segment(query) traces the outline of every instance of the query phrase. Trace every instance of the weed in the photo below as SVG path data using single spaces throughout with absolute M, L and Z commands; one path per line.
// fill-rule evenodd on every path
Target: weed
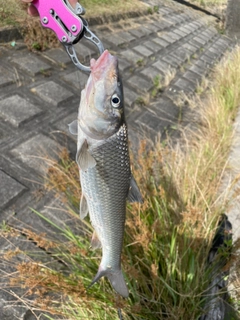
M 153 80 L 153 86 L 154 86 L 151 92 L 151 97 L 154 98 L 155 98 L 160 91 L 162 87 L 161 81 L 161 77 L 162 76 L 158 75 L 154 77 Z
M 35 50 L 36 50 L 40 51 L 41 49 L 41 44 L 37 42 L 35 42 L 32 44 L 32 48 Z
M 143 96 L 138 97 L 135 101 L 136 104 L 140 106 L 148 106 L 150 102 L 150 95 L 148 94 L 146 94 Z
M 175 77 L 176 73 L 176 69 L 172 68 L 167 68 L 169 69 L 165 72 L 164 77 L 162 84 L 163 87 L 167 87 L 170 83 Z
M 143 58 L 141 58 L 137 60 L 136 65 L 139 67 L 141 67 L 145 65 L 145 62 Z

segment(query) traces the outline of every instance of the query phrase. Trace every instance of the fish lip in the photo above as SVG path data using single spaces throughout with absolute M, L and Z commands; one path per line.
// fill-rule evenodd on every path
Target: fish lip
M 100 69 L 102 69 L 107 68 L 105 67 L 111 63 L 109 62 L 115 63 L 113 64 L 117 63 L 117 58 L 114 56 L 110 54 L 108 50 L 105 50 L 97 60 L 92 59 L 91 62 L 91 73 L 95 73 L 96 72 Z

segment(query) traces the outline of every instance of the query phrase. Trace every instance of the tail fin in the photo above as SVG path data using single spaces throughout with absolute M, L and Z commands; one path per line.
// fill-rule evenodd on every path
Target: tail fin
M 109 280 L 111 283 L 111 284 L 115 291 L 125 298 L 127 298 L 129 294 L 128 289 L 125 282 L 123 275 L 121 270 L 116 270 L 118 271 L 113 272 L 106 270 L 101 270 L 101 268 L 100 267 L 96 275 L 91 283 L 89 287 L 90 287 L 100 279 L 101 277 L 106 276 Z

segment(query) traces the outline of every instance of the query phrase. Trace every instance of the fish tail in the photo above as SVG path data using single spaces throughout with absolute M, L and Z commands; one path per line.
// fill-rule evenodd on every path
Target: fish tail
M 124 279 L 123 275 L 122 270 L 119 270 L 113 273 L 106 274 L 106 275 L 111 283 L 113 288 L 115 289 L 115 291 L 125 298 L 127 298 L 129 294 L 129 292 Z
M 123 275 L 122 270 L 118 270 L 114 272 L 112 271 L 104 270 L 100 267 L 96 275 L 92 281 L 89 287 L 90 287 L 98 281 L 101 277 L 106 276 L 109 280 L 111 284 L 115 291 L 125 298 L 127 298 L 129 294 L 128 289 L 125 282 Z

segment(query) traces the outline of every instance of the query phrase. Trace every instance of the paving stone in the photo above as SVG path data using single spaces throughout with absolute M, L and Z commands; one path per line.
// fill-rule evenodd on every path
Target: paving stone
M 171 66 L 166 62 L 159 60 L 152 65 L 152 66 L 157 69 L 163 73 L 167 72 L 170 68 Z
M 126 31 L 120 31 L 122 32 L 118 32 L 117 35 L 118 36 L 123 39 L 126 41 L 124 42 L 131 42 L 135 40 L 135 37 L 128 32 Z
M 212 65 L 214 62 L 214 60 L 204 53 L 204 54 L 200 56 L 200 59 L 207 63 L 207 64 Z
M 6 121 L 10 122 L 13 126 L 18 127 L 22 125 L 27 121 L 29 121 L 42 112 L 42 110 L 35 106 L 31 103 L 18 95 L 14 95 L 12 96 L 4 99 L 0 101 L 0 116 Z
M 35 55 L 31 53 L 25 53 L 24 56 L 19 55 L 11 60 L 14 64 L 18 65 L 22 70 L 33 76 L 34 76 L 45 71 L 47 71 L 51 69 L 51 67 L 46 63 L 41 60 Z
M 130 29 L 127 31 L 137 38 L 140 38 L 145 36 L 145 33 L 143 29 L 141 28 L 133 28 L 135 29 Z
M 198 49 L 198 47 L 193 45 L 189 43 L 186 43 L 182 45 L 182 47 L 188 50 L 191 54 L 195 53 Z
M 155 102 L 151 104 L 149 108 L 156 113 L 157 116 L 161 119 L 163 127 L 165 127 L 169 125 L 175 124 L 177 119 L 178 119 L 180 110 L 179 109 L 173 102 L 171 99 L 164 97 L 165 98 L 160 98 Z
M 173 32 L 169 32 L 168 36 L 169 34 L 169 38 L 170 36 L 173 40 L 177 41 L 183 37 Z
M 4 86 L 6 86 L 13 83 L 14 82 L 11 74 L 8 70 L 0 66 L 0 88 Z
M 147 92 L 153 85 L 152 83 L 136 75 L 135 75 L 131 77 L 127 80 L 127 83 L 131 84 L 134 87 L 139 91 L 142 92 Z
M 172 22 L 165 19 L 164 19 L 162 20 L 161 21 L 161 22 L 159 30 L 165 30 L 170 28 L 173 24 Z
M 207 61 L 202 60 L 198 60 L 195 62 L 195 66 L 196 66 L 202 69 L 203 70 L 205 70 L 205 75 L 206 75 L 208 74 L 210 70 L 210 66 L 209 63 L 205 62 Z
M 135 64 L 144 57 L 142 56 L 144 55 L 142 55 L 138 53 L 136 53 L 130 49 L 126 49 L 128 50 L 125 50 L 121 52 L 121 56 L 126 59 L 130 62 L 134 64 Z
M 158 26 L 153 23 L 149 24 L 148 24 L 144 27 L 152 31 L 153 32 L 157 32 L 162 29 L 159 27 L 159 24 Z
M 181 64 L 179 60 L 179 59 L 172 55 L 170 55 L 163 57 L 162 60 L 172 67 L 174 68 L 178 68 Z
M 118 65 L 120 72 L 123 72 L 127 69 L 131 67 L 131 64 L 124 59 L 123 59 L 119 57 L 118 58 Z
M 136 100 L 139 96 L 140 95 L 137 95 L 134 91 L 129 89 L 129 88 L 125 86 L 124 89 L 124 100 L 126 104 L 127 104 L 130 108 L 132 105 Z
M 227 47 L 228 49 L 228 44 L 225 42 L 220 41 L 223 39 L 220 38 L 218 39 L 217 39 L 213 46 L 220 48 L 222 49 L 220 50 L 226 50 Z
M 183 38 L 186 36 L 186 33 L 181 31 L 177 29 L 176 28 L 173 32 Z
M 181 61 L 181 63 L 183 63 L 187 61 L 190 57 L 190 56 L 187 50 L 183 48 L 182 49 L 181 47 L 177 49 L 172 52 L 171 55 L 172 55 Z
M 211 48 L 210 48 L 204 52 L 204 55 L 213 60 L 214 61 L 215 61 L 221 56 L 222 52 L 222 50 L 215 50 Z
M 149 41 L 146 41 L 143 43 L 144 45 L 145 46 L 155 53 L 162 49 L 163 47 L 156 43 L 152 41 L 148 40 Z
M 169 14 L 169 12 L 170 11 L 166 10 L 166 8 L 159 8 L 158 12 L 164 16 Z
M 32 92 L 37 94 L 41 99 L 57 107 L 60 103 L 64 102 L 73 96 L 73 94 L 68 90 L 64 88 L 58 84 L 52 81 L 49 81 L 31 89 Z
M 43 134 L 39 134 L 24 142 L 12 150 L 10 152 L 28 166 L 39 172 L 42 175 L 44 175 L 51 164 L 47 159 L 57 159 L 60 148 L 59 144 L 53 140 Z
M 85 38 L 84 40 L 79 42 L 75 45 L 74 44 L 74 48 L 76 52 L 78 58 L 80 62 L 84 62 L 89 63 L 89 62 L 91 58 L 96 56 L 96 52 L 95 48 L 88 48 L 89 44 L 86 43 L 89 41 L 85 41 L 84 43 Z M 92 47 L 94 47 L 93 44 Z
M 62 79 L 67 82 L 74 86 L 77 89 L 79 89 L 79 93 L 85 87 L 88 77 L 87 75 L 79 70 L 77 70 L 69 74 L 63 76 Z
M 189 25 L 188 23 L 188 26 L 192 31 L 193 32 L 198 29 L 198 25 L 197 27 L 194 23 L 190 23 Z
M 173 25 L 180 24 L 182 21 L 181 17 L 177 16 L 171 16 L 171 18 L 170 18 Z
M 54 62 L 60 64 L 66 64 L 71 62 L 71 60 L 66 51 L 63 50 L 59 48 L 53 48 L 55 49 L 48 50 L 44 55 L 45 57 Z
M 153 52 L 148 49 L 143 45 L 137 45 L 139 46 L 133 47 L 133 51 L 134 50 L 141 54 L 145 57 L 149 57 L 154 54 L 153 53 Z
M 206 74 L 207 70 L 206 68 L 203 68 L 199 66 L 194 64 L 195 65 L 193 65 L 188 69 L 191 71 L 195 73 L 196 73 L 202 77 Z
M 64 229 L 68 228 L 75 234 L 79 234 L 82 232 L 80 228 L 81 224 L 80 221 L 78 217 L 73 215 L 74 214 L 69 214 L 65 204 L 59 199 L 61 198 L 55 198 L 49 203 L 42 208 L 41 213 L 41 214 L 52 222 L 58 227 Z M 63 241 L 67 239 L 63 235 Z
M 188 35 L 192 32 L 191 31 L 183 26 L 182 25 L 180 28 L 177 29 L 186 35 Z
M 72 113 L 64 118 L 55 122 L 54 125 L 61 131 L 65 133 L 74 140 L 76 140 L 76 136 L 72 135 L 69 131 L 69 129 L 68 125 L 73 121 L 77 119 L 78 115 L 78 110 L 75 111 L 77 112 Z
M 158 44 L 162 47 L 167 48 L 165 47 L 169 46 L 170 43 L 168 41 L 158 38 L 153 38 L 152 41 Z
M 194 45 L 194 43 L 200 46 L 205 46 L 205 45 L 207 42 L 207 40 L 203 39 L 198 36 L 196 37 L 194 37 L 191 41 L 190 43 L 193 43 Z
M 196 88 L 195 84 L 185 79 L 181 78 L 179 79 L 175 82 L 174 87 L 177 87 L 179 91 L 181 91 L 185 93 L 189 93 L 193 92 Z
M 113 45 L 119 46 L 123 45 L 126 41 L 126 40 L 122 38 L 115 33 L 114 35 L 109 35 L 107 38 L 103 37 L 101 38 L 104 40 L 108 42 Z
M 149 129 L 157 133 L 159 133 L 163 134 L 166 129 L 173 124 L 175 124 L 179 113 L 179 109 L 171 102 L 169 102 L 167 107 L 163 104 L 165 104 L 165 100 L 159 100 L 159 101 L 155 103 L 150 105 L 151 110 L 147 110 L 147 111 L 141 113 L 141 114 L 137 119 L 136 121 L 139 125 L 144 126 L 148 129 Z
M 150 66 L 151 67 L 144 68 L 140 73 L 144 75 L 150 79 L 148 80 L 151 80 L 152 81 L 155 77 L 160 76 L 162 77 L 162 75 L 158 69 Z
M 0 204 L 0 208 L 2 208 L 2 209 L 8 205 L 12 202 L 18 197 L 20 197 L 23 193 L 23 192 L 27 190 L 23 185 L 1 170 L 0 171 L 0 181 L 1 185 L 0 192 L 0 200 L 1 198 Z
M 192 23 L 189 23 L 183 26 L 184 29 L 189 31 L 189 33 L 192 33 L 193 31 L 191 24 Z
M 168 33 L 164 33 L 166 34 L 161 34 L 161 36 L 159 38 L 164 40 L 172 44 L 177 41 L 175 40 L 177 39 L 173 39 L 172 37 L 170 37 Z
M 183 78 L 187 78 L 185 79 L 192 81 L 195 85 L 196 87 L 197 85 L 197 84 L 201 82 L 202 76 L 197 73 L 196 73 L 192 71 L 188 71 L 183 74 Z

